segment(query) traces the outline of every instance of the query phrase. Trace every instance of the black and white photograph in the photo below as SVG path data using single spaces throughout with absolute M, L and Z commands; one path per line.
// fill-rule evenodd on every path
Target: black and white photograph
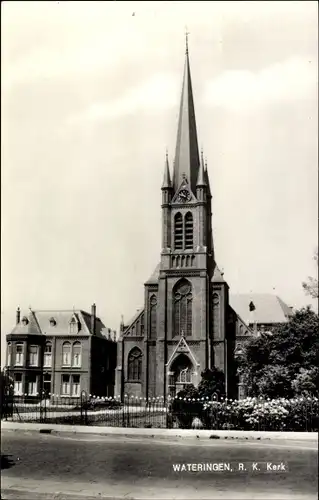
M 1 430 L 1 500 L 316 500 L 318 496 L 319 364 L 318 265 L 318 4 L 314 1 L 295 0 L 281 1 L 2 1 L 1 6 L 1 353 L 0 392 Z

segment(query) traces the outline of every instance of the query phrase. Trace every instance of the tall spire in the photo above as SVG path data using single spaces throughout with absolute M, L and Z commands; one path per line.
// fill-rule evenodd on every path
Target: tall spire
M 203 154 L 203 150 L 201 150 L 201 159 L 198 174 L 197 183 L 197 187 L 200 187 L 207 186 L 206 177 L 205 171 Z
M 172 188 L 170 173 L 168 157 L 168 152 L 166 149 L 166 157 L 164 171 L 164 176 L 163 180 L 162 189 Z
M 183 179 L 183 174 L 185 174 L 186 178 L 190 184 L 192 191 L 196 192 L 196 184 L 198 176 L 199 164 L 199 157 L 196 124 L 191 78 L 189 61 L 188 38 L 188 34 L 186 31 L 186 50 L 184 71 L 182 91 L 179 116 L 175 160 L 173 182 L 173 186 L 176 192 Z

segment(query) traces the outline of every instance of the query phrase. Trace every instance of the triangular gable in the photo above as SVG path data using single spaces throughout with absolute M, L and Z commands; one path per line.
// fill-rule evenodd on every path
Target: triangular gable
M 137 321 L 140 320 L 141 317 L 144 313 L 144 307 L 143 309 L 139 309 L 130 321 L 128 326 L 125 326 L 124 333 L 123 331 L 123 336 L 129 336 L 128 333 L 130 333 L 131 328 L 132 328 Z M 138 336 L 140 336 L 139 334 Z
M 189 354 L 193 361 L 195 366 L 199 366 L 199 364 L 195 358 L 189 346 L 188 345 L 186 340 L 184 336 L 181 336 L 181 337 L 166 366 L 169 366 L 177 355 L 183 353 L 185 354 Z
M 172 203 L 186 203 L 197 202 L 197 200 L 191 190 L 190 184 L 189 184 L 188 180 L 184 177 L 172 200 Z

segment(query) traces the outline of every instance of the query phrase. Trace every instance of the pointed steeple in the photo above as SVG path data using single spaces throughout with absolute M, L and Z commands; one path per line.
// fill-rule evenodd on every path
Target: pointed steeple
M 207 186 L 205 171 L 204 164 L 203 153 L 203 149 L 201 152 L 201 159 L 198 174 L 197 182 L 196 186 L 199 187 Z
M 207 164 L 207 158 L 205 158 L 204 171 L 206 183 L 208 190 L 207 189 L 208 195 L 208 196 L 212 196 L 211 195 L 210 183 L 209 178 Z
M 170 174 L 169 164 L 168 157 L 168 153 L 166 150 L 166 157 L 164 171 L 164 176 L 163 180 L 162 189 L 168 189 L 172 187 L 171 179 Z
M 176 192 L 183 179 L 183 174 L 185 174 L 187 180 L 190 184 L 192 191 L 195 192 L 199 168 L 199 158 L 197 134 L 195 114 L 190 70 L 188 44 L 187 34 L 186 37 L 186 50 L 184 72 L 180 107 L 176 147 L 173 182 L 173 186 Z

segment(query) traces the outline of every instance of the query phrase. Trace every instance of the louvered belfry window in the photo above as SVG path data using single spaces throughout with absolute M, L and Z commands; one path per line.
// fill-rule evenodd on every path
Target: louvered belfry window
M 186 336 L 192 336 L 192 287 L 190 282 L 183 279 L 177 285 L 174 290 L 174 335 L 177 336 L 184 334 Z
M 177 213 L 175 216 L 174 221 L 174 244 L 175 250 L 182 250 L 183 248 L 183 218 L 181 213 Z
M 185 249 L 193 249 L 193 218 L 192 213 L 188 212 L 185 217 L 184 223 L 185 231 Z

